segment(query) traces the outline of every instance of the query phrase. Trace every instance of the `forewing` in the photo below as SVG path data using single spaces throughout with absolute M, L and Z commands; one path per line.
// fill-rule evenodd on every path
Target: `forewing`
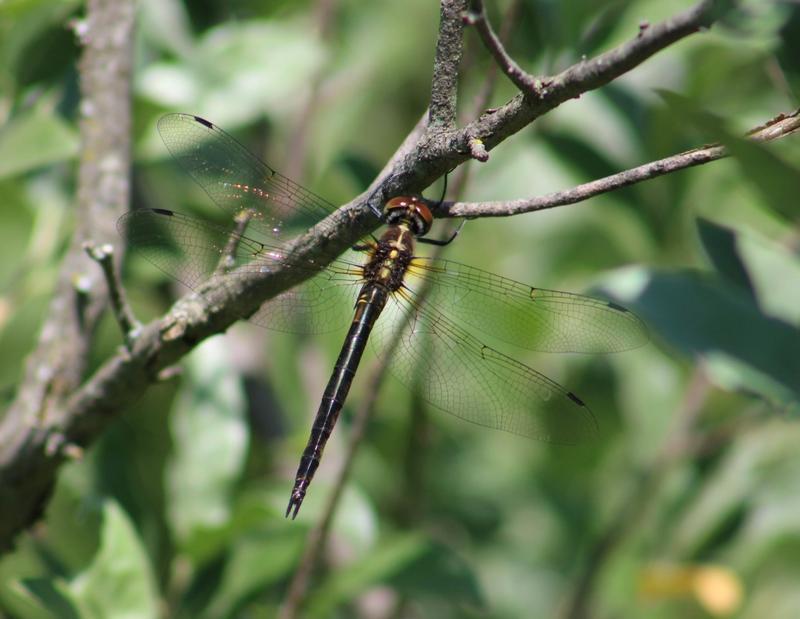
M 220 268 L 221 259 L 233 249 L 224 265 L 228 278 L 240 277 L 252 272 L 263 273 L 287 263 L 280 245 L 268 245 L 209 222 L 164 209 L 139 209 L 126 214 L 118 221 L 118 228 L 132 252 L 145 258 L 165 273 L 192 289 L 196 289 Z M 303 270 L 314 275 L 299 285 L 268 301 L 249 318 L 251 322 L 275 330 L 305 333 L 324 332 L 347 324 L 359 281 L 360 273 L 357 252 L 351 252 L 319 272 L 304 263 L 292 263 L 290 268 Z
M 393 374 L 402 382 L 435 406 L 473 423 L 556 444 L 573 444 L 586 441 L 596 433 L 597 424 L 589 408 L 576 396 L 535 370 L 486 345 L 450 321 L 432 305 L 425 305 L 424 309 L 416 308 L 409 298 L 400 293 L 392 297 L 374 329 L 373 342 L 380 355 L 391 355 L 389 366 Z M 395 335 L 407 320 L 409 325 L 398 339 Z
M 289 228 L 304 229 L 320 221 L 335 209 L 332 204 L 276 172 L 251 153 L 235 139 L 213 123 L 191 114 L 167 114 L 158 121 L 158 130 L 171 155 L 205 191 L 214 202 L 234 217 L 245 208 L 253 212 L 252 225 L 268 238 L 278 238 Z
M 624 308 L 611 302 L 576 294 L 532 287 L 498 275 L 452 261 L 415 258 L 405 278 L 406 286 L 415 291 L 427 281 L 431 282 L 427 303 L 432 307 L 446 308 L 447 315 L 463 324 L 504 341 L 527 349 L 548 352 L 583 352 L 587 353 L 614 352 L 632 349 L 645 343 L 648 338 L 646 326 L 636 315 Z

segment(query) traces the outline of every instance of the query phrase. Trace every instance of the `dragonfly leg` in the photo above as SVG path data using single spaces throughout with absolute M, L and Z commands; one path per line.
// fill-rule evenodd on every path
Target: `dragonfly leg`
M 445 246 L 451 243 L 457 237 L 464 225 L 467 219 L 463 219 L 459 225 L 449 238 L 445 239 L 431 239 L 423 237 L 418 237 L 417 240 L 419 243 L 423 243 L 436 246 Z

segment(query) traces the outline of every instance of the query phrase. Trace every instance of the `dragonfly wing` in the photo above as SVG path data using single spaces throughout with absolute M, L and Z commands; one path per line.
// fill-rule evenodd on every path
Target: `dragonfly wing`
M 426 302 L 432 307 L 446 307 L 449 316 L 460 322 L 506 342 L 525 348 L 545 352 L 581 352 L 590 353 L 623 351 L 642 345 L 648 340 L 647 327 L 635 314 L 612 302 L 581 295 L 532 287 L 498 275 L 452 261 L 421 258 L 414 259 L 404 281 L 411 290 L 420 288 L 424 282 L 431 282 Z
M 556 444 L 575 444 L 589 439 L 597 432 L 597 423 L 590 409 L 576 396 L 535 370 L 486 345 L 452 322 L 430 305 L 423 308 L 415 307 L 407 296 L 400 292 L 400 298 L 395 295 L 376 325 L 373 336 L 374 344 L 381 354 L 391 354 L 390 369 L 398 379 L 435 406 L 473 423 Z M 409 325 L 400 336 L 395 335 L 407 320 Z
M 280 245 L 271 246 L 212 223 L 163 209 L 140 209 L 126 213 L 117 224 L 120 233 L 127 241 L 132 253 L 143 257 L 165 273 L 192 289 L 196 289 L 218 270 L 222 258 L 232 249 L 229 261 L 225 263 L 228 277 L 233 278 L 256 272 L 260 274 L 287 263 Z M 268 301 L 250 318 L 251 322 L 275 330 L 305 333 L 318 333 L 337 328 L 347 324 L 359 282 L 358 257 L 346 255 L 321 272 L 304 263 L 291 264 L 291 267 L 317 273 L 299 285 Z
M 256 313 L 249 318 L 251 322 L 276 331 L 313 334 L 326 333 L 344 327 L 352 320 L 353 309 L 361 283 L 361 263 L 363 259 L 359 252 L 350 251 L 316 275 L 263 304 Z
M 165 115 L 158 122 L 159 133 L 171 154 L 217 205 L 233 216 L 246 208 L 253 212 L 252 226 L 271 238 L 281 235 L 286 228 L 308 228 L 334 211 L 335 207 L 327 201 L 276 172 L 251 153 L 235 139 L 213 123 L 192 115 L 179 113 Z

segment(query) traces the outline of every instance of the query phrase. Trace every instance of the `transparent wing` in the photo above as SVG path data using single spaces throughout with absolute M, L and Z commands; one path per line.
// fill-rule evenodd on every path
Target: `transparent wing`
M 142 256 L 164 272 L 194 290 L 219 269 L 223 257 L 230 256 L 224 263 L 227 277 L 235 277 L 254 272 L 263 273 L 287 262 L 280 245 L 269 245 L 211 223 L 164 209 L 140 209 L 128 213 L 118 220 L 118 230 L 127 241 L 132 252 Z M 320 333 L 341 327 L 349 321 L 361 276 L 360 259 L 356 252 L 349 252 L 320 272 L 303 263 L 291 263 L 291 268 L 304 270 L 315 275 L 301 284 L 266 302 L 249 320 L 254 323 L 275 330 L 305 333 Z
M 425 281 L 431 282 L 427 304 L 431 307 L 445 307 L 449 317 L 501 340 L 527 349 L 545 352 L 579 352 L 590 353 L 623 351 L 642 345 L 648 340 L 647 328 L 635 314 L 611 302 L 575 294 L 532 287 L 498 275 L 452 261 L 414 258 L 404 281 L 411 290 L 418 290 Z
M 199 117 L 179 113 L 165 115 L 158 121 L 158 130 L 170 153 L 217 205 L 234 217 L 245 208 L 253 212 L 252 226 L 270 238 L 277 238 L 288 228 L 302 229 L 310 227 L 335 210 L 334 205 L 276 172 L 255 156 L 236 140 L 216 125 Z
M 388 354 L 390 346 L 395 345 L 389 365 L 391 371 L 401 381 L 435 406 L 473 423 L 556 444 L 573 444 L 586 441 L 597 432 L 597 423 L 589 408 L 576 396 L 542 374 L 488 346 L 449 320 L 428 303 L 421 309 L 416 306 L 405 291 L 393 296 L 376 325 L 372 336 L 373 343 L 380 355 Z M 411 318 L 409 327 L 395 344 L 395 334 L 407 318 Z

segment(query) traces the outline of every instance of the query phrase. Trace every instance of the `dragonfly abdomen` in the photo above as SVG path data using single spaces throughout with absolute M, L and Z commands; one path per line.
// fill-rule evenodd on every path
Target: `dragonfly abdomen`
M 301 458 L 286 515 L 292 514 L 292 519 L 296 516 L 311 481 L 318 467 L 325 446 L 331 434 L 343 406 L 362 356 L 370 333 L 388 298 L 388 291 L 385 286 L 368 282 L 363 287 L 357 300 L 354 318 L 324 393 L 311 430 L 310 436 Z

